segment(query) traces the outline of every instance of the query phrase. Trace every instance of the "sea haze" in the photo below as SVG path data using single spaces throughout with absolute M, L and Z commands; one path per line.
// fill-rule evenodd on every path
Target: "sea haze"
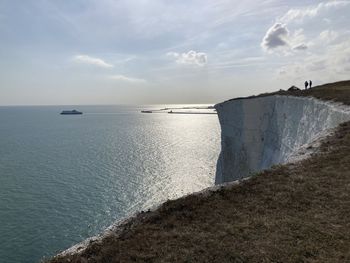
M 143 107 L 139 106 L 80 106 L 75 108 L 85 113 L 78 116 L 60 116 L 59 111 L 73 107 L 44 106 L 40 107 L 0 107 L 0 262 L 35 262 L 46 256 L 50 256 L 90 236 L 95 235 L 114 222 L 135 212 L 158 204 L 168 199 L 176 198 L 188 193 L 200 190 L 214 184 L 215 169 L 220 147 L 220 130 L 217 115 L 194 115 L 158 113 L 141 114 L 139 110 L 161 108 L 165 105 Z M 189 105 L 175 105 L 180 107 Z

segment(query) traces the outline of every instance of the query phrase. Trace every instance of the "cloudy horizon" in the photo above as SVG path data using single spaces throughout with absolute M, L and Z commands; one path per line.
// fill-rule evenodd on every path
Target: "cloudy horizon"
M 208 0 L 170 1 L 162 0 L 86 0 L 68 1 L 46 0 L 0 0 L 0 7 L 0 80 L 0 105 L 39 105 L 120 104 L 215 103 L 230 98 L 289 88 L 292 84 L 301 87 L 304 81 L 312 79 L 315 85 L 349 78 L 350 64 L 350 36 L 349 21 L 350 1 L 337 0 L 327 1 L 279 1 L 275 0 L 253 1 L 219 0 L 214 2 Z

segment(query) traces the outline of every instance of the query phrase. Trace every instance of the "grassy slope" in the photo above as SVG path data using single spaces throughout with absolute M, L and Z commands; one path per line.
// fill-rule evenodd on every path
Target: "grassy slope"
M 324 100 L 330 100 L 343 103 L 350 106 L 350 81 L 338 81 L 340 82 L 331 83 L 318 86 L 311 89 L 290 92 L 288 91 L 283 91 L 283 90 L 271 93 L 267 93 L 261 94 L 257 96 L 253 96 L 241 98 L 235 98 L 231 100 L 243 99 L 247 99 L 255 97 L 261 97 L 275 95 L 280 95 L 303 96 L 310 96 L 318 98 Z
M 344 104 L 349 105 L 350 105 L 350 81 L 341 81 L 339 82 L 331 83 L 319 86 L 311 89 L 296 92 L 298 93 L 294 95 L 292 91 L 292 95 L 299 96 L 312 96 L 320 99 L 327 100 L 331 100 L 344 103 Z
M 85 252 L 78 255 L 54 258 L 49 262 L 350 262 L 350 122 L 340 126 L 335 134 L 324 141 L 322 145 L 322 152 L 300 163 L 278 166 L 254 176 L 251 180 L 204 195 L 193 195 L 167 202 L 156 211 L 139 214 L 137 218 L 129 224 L 120 235 L 107 237 L 100 242 L 91 243 Z M 333 99 L 349 104 L 350 92 L 350 82 L 339 82 L 318 87 L 304 93 L 292 94 L 297 96 L 311 95 L 325 99 Z

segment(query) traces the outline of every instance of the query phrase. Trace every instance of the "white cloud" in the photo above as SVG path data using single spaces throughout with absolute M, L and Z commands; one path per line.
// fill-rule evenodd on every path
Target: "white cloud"
M 285 46 L 288 46 L 287 38 L 289 34 L 289 32 L 285 24 L 280 23 L 276 23 L 271 27 L 269 28 L 264 37 L 262 41 L 261 45 L 266 51 Z
M 320 40 L 324 43 L 330 43 L 334 41 L 339 37 L 339 33 L 335 31 L 331 30 L 325 30 L 321 32 L 319 36 Z
M 290 9 L 285 15 L 280 18 L 280 21 L 284 23 L 288 23 L 293 21 L 296 22 L 300 22 L 305 18 L 311 18 L 316 16 L 320 14 L 321 12 L 326 11 L 331 9 L 340 8 L 349 5 L 350 3 L 349 1 L 338 1 L 337 0 L 333 1 L 323 2 L 315 6 L 311 6 L 305 7 L 301 9 Z
M 144 83 L 148 82 L 144 79 L 136 78 L 129 77 L 124 75 L 113 75 L 108 77 L 111 78 L 109 79 L 120 81 L 131 83 L 135 83 L 135 84 L 137 83 L 142 84 L 140 83 Z
M 278 70 L 278 74 L 282 77 L 287 79 L 291 79 L 296 81 L 302 79 L 306 79 L 310 78 L 315 79 L 322 82 L 335 81 L 341 79 L 347 79 L 349 74 L 350 68 L 350 40 L 346 40 L 337 44 L 327 46 L 327 49 L 321 49 L 322 51 L 311 55 L 306 57 L 302 59 L 299 56 L 298 60 L 290 61 L 286 62 L 286 65 Z
M 320 46 L 325 47 L 326 45 L 333 44 L 338 41 L 339 43 L 340 36 L 338 32 L 332 30 L 327 30 L 321 31 L 324 27 L 324 25 L 317 23 L 308 23 L 306 19 L 314 21 L 317 17 L 318 21 L 328 21 L 325 23 L 331 23 L 335 26 L 337 18 L 338 17 L 342 18 L 343 16 L 336 13 L 350 6 L 350 1 L 338 0 L 332 1 L 324 1 L 318 4 L 290 9 L 289 11 L 282 16 L 276 19 L 277 22 L 271 27 L 268 30 L 265 35 L 261 44 L 264 50 L 271 52 L 276 51 L 284 55 L 292 55 L 298 52 L 309 50 L 309 52 L 316 52 L 315 47 Z M 317 33 L 317 29 L 320 30 L 317 37 L 315 37 L 315 30 Z M 302 23 L 303 28 L 295 28 Z M 304 34 L 304 28 L 307 33 L 308 39 Z M 336 27 L 338 31 L 339 27 Z
M 264 37 L 262 41 L 261 45 L 264 50 L 269 52 L 277 50 L 282 51 L 284 55 L 289 55 L 292 53 L 289 51 L 300 51 L 305 50 L 309 47 L 305 42 L 305 37 L 303 29 L 299 29 L 291 33 L 285 24 L 276 23 L 271 27 L 269 28 Z
M 77 62 L 78 63 L 82 63 L 86 64 L 93 65 L 100 67 L 106 68 L 110 68 L 115 67 L 111 64 L 107 63 L 103 60 L 99 58 L 92 57 L 87 55 L 76 55 L 75 57 L 74 55 L 73 61 Z
M 297 45 L 301 43 L 304 43 L 306 39 L 305 35 L 304 34 L 304 29 L 300 28 L 300 29 L 295 30 L 291 36 L 290 36 L 292 43 L 290 44 L 294 45 L 292 46 Z
M 338 73 L 342 74 L 348 78 L 350 69 L 350 40 L 346 40 L 342 42 L 330 47 L 330 49 L 329 54 L 327 58 L 329 62 L 329 67 L 332 68 Z
M 208 60 L 207 58 L 207 54 L 203 52 L 197 52 L 192 50 L 188 52 L 180 54 L 176 52 L 168 52 L 167 55 L 168 56 L 175 58 L 177 63 L 180 64 L 186 64 L 193 65 L 202 66 L 206 65 Z

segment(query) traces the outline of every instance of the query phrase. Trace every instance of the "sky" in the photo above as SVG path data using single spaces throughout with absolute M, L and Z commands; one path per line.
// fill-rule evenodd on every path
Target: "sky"
M 305 80 L 312 79 L 315 85 L 350 78 L 350 0 L 315 1 L 305 0 L 238 0 L 73 0 L 0 0 L 0 105 L 56 105 L 133 104 L 206 103 L 215 103 L 232 98 L 288 88 L 292 85 L 302 87 Z

